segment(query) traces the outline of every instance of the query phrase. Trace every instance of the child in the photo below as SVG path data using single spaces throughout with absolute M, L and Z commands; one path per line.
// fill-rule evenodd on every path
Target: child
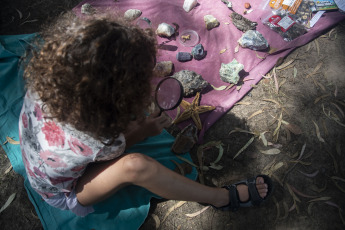
M 202 202 L 224 210 L 257 204 L 265 200 L 271 191 L 271 185 L 268 177 L 262 174 L 250 180 L 222 188 L 215 188 L 202 185 L 172 171 L 151 158 L 140 153 L 124 153 L 125 149 L 151 136 L 159 135 L 165 127 L 170 125 L 169 119 L 163 115 L 159 116 L 159 111 L 153 113 L 149 116 L 145 116 L 145 111 L 150 102 L 151 90 L 151 81 L 155 64 L 156 48 L 156 40 L 151 30 L 144 30 L 119 19 L 95 17 L 82 20 L 74 17 L 64 16 L 43 35 L 44 43 L 39 52 L 35 54 L 25 72 L 28 89 L 20 116 L 19 129 L 22 154 L 28 178 L 32 186 L 43 198 L 50 205 L 60 209 L 68 209 L 80 216 L 84 216 L 94 211 L 93 205 L 115 194 L 120 189 L 128 185 L 140 186 L 162 197 L 169 199 Z

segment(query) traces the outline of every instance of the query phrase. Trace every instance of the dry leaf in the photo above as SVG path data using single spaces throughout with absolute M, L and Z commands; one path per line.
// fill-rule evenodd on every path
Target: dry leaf
M 253 142 L 255 137 L 254 136 L 245 144 L 246 145 L 242 147 L 236 154 L 233 158 L 234 159 L 247 148 L 248 148 L 249 145 Z
M 258 57 L 260 59 L 265 59 L 265 57 L 258 56 L 260 55 L 256 52 L 258 51 L 255 51 L 256 57 Z
M 275 155 L 280 153 L 281 151 L 278 149 L 274 148 L 272 149 L 267 150 L 263 151 L 265 150 L 260 150 L 261 153 L 268 155 Z
M 159 229 L 160 225 L 160 220 L 158 216 L 154 214 L 151 214 L 151 216 L 155 222 L 155 229 Z
M 323 63 L 321 62 L 319 63 L 318 64 L 311 73 L 310 73 L 305 77 L 307 78 L 315 74 L 321 67 Z
M 273 71 L 273 76 L 275 83 L 276 92 L 278 95 L 279 89 L 279 85 L 276 74 L 276 68 L 274 68 Z
M 11 166 L 13 165 L 9 165 L 9 167 L 5 170 L 4 175 L 5 175 L 11 171 L 13 167 Z
M 239 102 L 235 103 L 235 105 L 251 105 L 251 103 L 249 102 Z
M 214 87 L 216 86 L 211 85 L 214 90 L 220 91 L 224 90 L 229 86 L 225 85 L 218 87 Z
M 267 140 L 265 136 L 265 132 L 261 132 L 263 133 L 260 133 L 260 138 L 262 141 L 264 145 L 265 146 L 269 145 L 268 144 Z
M 168 216 L 172 212 L 176 209 L 180 207 L 186 203 L 186 201 L 180 201 L 171 207 L 169 209 L 165 215 L 162 221 L 160 222 L 164 222 Z
M 208 209 L 210 206 L 207 206 L 202 209 L 194 213 L 189 214 L 185 214 L 186 216 L 192 218 L 199 215 Z
M 225 22 L 224 24 L 229 25 L 230 23 L 229 22 Z
M 220 52 L 221 55 L 223 53 L 226 52 L 227 49 L 225 48 L 226 49 L 222 49 Z
M 309 188 L 312 189 L 314 191 L 318 193 L 320 193 L 326 190 L 327 186 L 327 180 L 325 184 L 322 188 L 318 188 L 316 185 L 313 185 Z
M 18 141 L 16 141 L 11 138 L 7 136 L 6 139 L 8 143 L 9 141 L 9 143 L 14 145 L 18 145 L 21 143 Z
M 313 202 L 322 201 L 326 201 L 331 199 L 331 197 L 321 197 L 308 201 L 309 203 Z
M 239 43 L 235 48 L 234 53 L 237 53 L 239 50 Z
M 285 68 L 290 65 L 296 60 L 294 59 L 291 60 L 277 67 L 276 66 L 276 70 L 280 70 Z
M 260 114 L 263 113 L 263 110 L 259 110 L 255 112 L 248 117 L 248 120 L 255 116 Z
M 317 39 L 314 40 L 315 42 L 318 55 L 319 57 L 320 55 L 320 49 L 319 44 L 317 40 Z
M 1 207 L 0 212 L 0 213 L 2 212 L 12 203 L 16 196 L 16 193 L 12 193 L 14 194 L 11 194 L 5 204 Z
M 319 170 L 314 171 L 316 172 L 310 173 L 305 173 L 301 171 L 298 170 L 298 172 L 299 172 L 304 175 L 311 178 L 315 177 L 319 172 Z
M 323 95 L 319 97 L 314 100 L 314 104 L 318 103 L 321 99 L 325 98 L 330 96 L 330 94 L 327 94 Z
M 325 143 L 325 141 L 321 136 L 319 128 L 315 121 L 313 121 L 314 124 L 316 129 L 316 133 L 319 141 Z
M 295 125 L 296 124 L 289 123 L 285 121 L 282 121 L 282 122 L 284 125 L 288 130 L 296 135 L 298 135 L 302 134 L 302 131 L 299 126 Z
M 318 196 L 313 196 L 307 195 L 297 190 L 294 186 L 290 185 L 290 187 L 292 191 L 300 196 L 307 198 L 314 198 Z
M 276 104 L 280 107 L 282 107 L 280 103 L 279 104 L 276 100 L 270 99 L 261 99 L 264 101 L 272 102 Z
M 330 103 L 333 104 L 338 110 L 341 114 L 344 119 L 345 115 L 342 109 L 336 104 L 332 102 Z
M 237 87 L 236 85 L 236 90 L 239 91 L 242 87 L 242 85 L 238 85 Z

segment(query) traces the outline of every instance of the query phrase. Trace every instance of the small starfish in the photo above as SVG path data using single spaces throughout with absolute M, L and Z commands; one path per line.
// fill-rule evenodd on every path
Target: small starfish
M 175 119 L 173 123 L 176 124 L 186 120 L 190 118 L 192 118 L 198 129 L 201 130 L 202 128 L 201 120 L 200 119 L 199 114 L 214 110 L 216 108 L 213 106 L 202 106 L 198 105 L 199 103 L 200 93 L 199 91 L 193 100 L 192 103 L 190 103 L 182 99 L 181 106 L 184 110 L 184 112 L 176 119 Z

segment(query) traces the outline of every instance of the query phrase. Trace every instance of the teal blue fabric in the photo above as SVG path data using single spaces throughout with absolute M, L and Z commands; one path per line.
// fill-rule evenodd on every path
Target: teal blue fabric
M 69 211 L 63 211 L 52 207 L 45 203 L 41 198 L 31 187 L 27 178 L 21 156 L 21 151 L 19 145 L 12 145 L 8 143 L 2 146 L 10 160 L 15 171 L 24 177 L 24 184 L 28 194 L 29 198 L 33 204 L 44 228 L 45 229 L 71 229 L 75 230 L 94 229 L 138 229 L 147 217 L 150 206 L 150 199 L 153 197 L 160 198 L 142 187 L 129 186 L 119 191 L 110 198 L 94 206 L 95 212 L 84 217 L 79 217 Z M 18 130 L 18 124 L 19 116 L 23 101 L 23 97 L 25 93 L 23 73 L 20 63 L 21 58 L 26 54 L 26 49 L 32 47 L 31 42 L 35 38 L 35 34 L 28 35 L 0 36 L 0 139 L 3 144 L 7 136 L 19 141 Z M 133 146 L 128 152 L 139 152 L 147 155 L 155 159 L 170 169 L 174 169 L 175 165 L 171 160 L 181 162 L 170 150 L 175 138 L 164 130 L 160 135 L 146 139 L 146 140 Z M 195 180 L 197 176 L 197 172 L 194 167 L 191 174 L 185 175 L 189 178 Z M 181 156 L 191 160 L 190 155 L 186 154 Z

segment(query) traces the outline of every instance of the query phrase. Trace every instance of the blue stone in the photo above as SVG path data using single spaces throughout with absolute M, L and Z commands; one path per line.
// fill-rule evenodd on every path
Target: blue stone
M 199 44 L 195 46 L 192 50 L 191 54 L 193 55 L 194 59 L 198 60 L 202 60 L 206 55 L 206 51 L 205 51 L 203 46 L 201 45 L 203 44 Z
M 178 52 L 176 56 L 177 60 L 181 62 L 184 62 L 192 60 L 193 58 L 191 54 L 187 52 Z

